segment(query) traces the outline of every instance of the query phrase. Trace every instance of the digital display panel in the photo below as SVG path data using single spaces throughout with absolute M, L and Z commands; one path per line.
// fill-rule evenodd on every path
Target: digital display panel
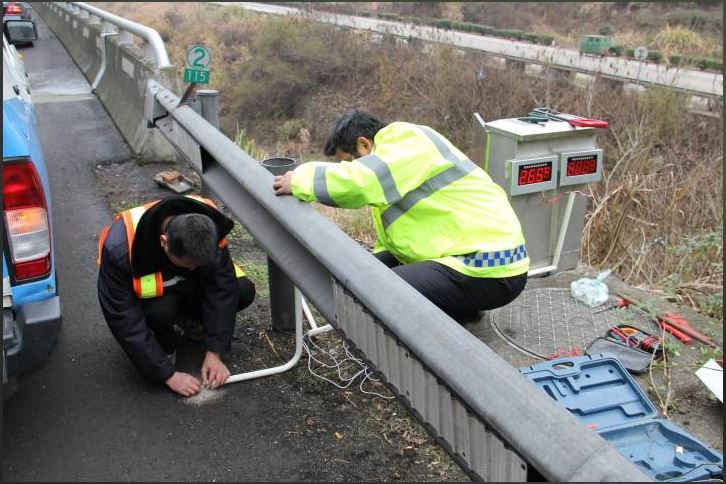
M 523 165 L 520 165 L 518 169 L 518 185 L 521 186 L 539 183 L 548 182 L 552 180 L 553 162 L 549 161 Z
M 567 158 L 566 169 L 566 176 L 577 176 L 594 174 L 597 170 L 597 154 L 587 154 L 589 155 L 571 156 Z

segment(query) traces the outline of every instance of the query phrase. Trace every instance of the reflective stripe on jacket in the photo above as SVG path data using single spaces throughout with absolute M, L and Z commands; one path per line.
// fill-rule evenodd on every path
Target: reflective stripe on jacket
M 490 177 L 440 134 L 429 127 L 395 121 L 379 131 L 375 137 L 371 154 L 349 162 L 334 163 L 312 162 L 301 165 L 292 174 L 292 192 L 299 199 L 345 208 L 358 208 L 371 205 L 377 240 L 374 252 L 388 250 L 403 263 L 434 260 L 462 273 L 476 277 L 508 277 L 527 273 L 529 266 L 522 229 L 503 189 L 493 182 Z
M 149 298 L 162 297 L 164 290 L 164 283 L 161 271 L 154 273 L 132 278 L 134 291 L 139 298 Z M 124 211 L 118 214 L 114 220 L 122 219 L 127 233 L 129 260 L 132 256 L 132 249 L 136 228 L 143 214 L 158 202 L 157 200 Z M 106 226 L 103 230 L 99 238 L 97 263 L 100 264 L 101 252 L 105 241 L 107 237 L 110 226 Z M 212 200 L 194 195 L 185 195 L 188 197 L 204 203 L 216 209 L 216 205 Z M 244 272 L 237 264 L 233 262 L 236 278 L 244 277 Z M 219 243 L 219 247 L 222 248 L 228 244 L 226 238 Z

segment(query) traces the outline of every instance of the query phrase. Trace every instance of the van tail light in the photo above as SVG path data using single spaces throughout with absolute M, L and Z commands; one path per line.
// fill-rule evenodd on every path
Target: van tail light
M 4 15 L 21 15 L 23 12 L 22 6 L 17 3 L 13 2 L 10 3 L 4 7 Z
M 11 258 L 15 279 L 19 281 L 44 277 L 50 273 L 51 265 L 51 254 L 50 231 L 45 194 L 38 174 L 32 162 L 27 159 L 3 161 L 3 211 Z

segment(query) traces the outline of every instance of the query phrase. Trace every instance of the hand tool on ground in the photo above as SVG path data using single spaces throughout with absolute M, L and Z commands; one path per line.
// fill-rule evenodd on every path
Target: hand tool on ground
M 549 119 L 568 122 L 571 126 L 578 127 L 607 128 L 609 127 L 608 122 L 602 120 L 587 118 L 559 112 L 545 108 L 535 108 L 529 116 L 543 115 L 548 117 Z
M 693 328 L 690 325 L 684 318 L 670 313 L 663 313 L 665 314 L 655 316 L 659 325 L 676 337 L 678 337 L 672 330 L 679 332 L 683 335 L 690 337 L 708 346 L 715 347 L 719 347 L 710 338 L 704 335 Z M 619 295 L 631 305 L 638 305 L 638 303 L 632 299 L 622 295 Z M 674 315 L 678 319 L 673 319 Z M 684 321 L 686 325 L 682 324 Z
M 635 347 L 643 351 L 654 354 L 655 359 L 662 357 L 661 339 L 633 326 L 626 324 L 622 324 L 612 328 L 607 332 L 607 337 L 626 344 L 629 346 Z
M 598 310 L 593 312 L 593 314 L 596 314 L 613 309 L 626 307 L 630 304 L 622 298 L 616 298 L 610 301 L 607 305 Z
M 684 344 L 690 345 L 694 339 L 687 334 L 675 328 L 670 324 L 659 317 L 657 317 L 659 325 L 665 330 L 672 334 L 675 337 Z M 665 316 L 681 325 L 682 327 L 687 328 L 693 329 L 687 321 L 681 317 L 678 316 L 671 313 L 665 313 L 664 316 Z

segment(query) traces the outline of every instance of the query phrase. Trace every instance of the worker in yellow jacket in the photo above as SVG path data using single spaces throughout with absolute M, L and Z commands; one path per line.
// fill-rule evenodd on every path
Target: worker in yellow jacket
M 367 205 L 371 207 L 377 239 L 373 252 L 377 258 L 453 318 L 461 322 L 478 318 L 480 310 L 488 310 L 506 305 L 517 297 L 526 285 L 529 260 L 521 227 L 504 191 L 480 168 L 443 136 L 429 127 L 405 122 L 384 123 L 368 113 L 353 110 L 337 120 L 323 149 L 327 156 L 335 156 L 341 163 L 309 162 L 284 175 L 275 177 L 273 187 L 277 195 L 293 195 L 306 202 L 316 201 L 329 206 L 353 209 Z

